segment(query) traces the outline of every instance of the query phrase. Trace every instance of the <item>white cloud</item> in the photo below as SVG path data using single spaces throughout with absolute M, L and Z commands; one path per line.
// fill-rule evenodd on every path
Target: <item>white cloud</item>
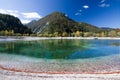
M 74 14 L 77 16 L 80 15 L 82 15 L 82 14 L 78 12 Z
M 20 11 L 14 10 L 6 10 L 7 12 L 14 13 L 18 13 Z
M 66 17 L 69 17 L 67 16 L 69 15 L 65 14 Z
M 101 3 L 103 3 L 107 0 L 101 0 L 100 4 Z
M 104 7 L 102 8 L 106 7 L 110 7 L 110 4 L 102 3 L 104 4 L 100 4 L 99 7 Z
M 82 12 L 82 10 L 79 10 L 79 12 Z
M 76 12 L 75 15 L 78 16 L 82 15 L 82 10 L 80 10 L 82 9 L 78 10 L 77 14 Z
M 10 10 L 0 9 L 0 13 L 5 14 L 13 15 L 14 16 L 19 18 L 23 24 L 29 23 L 31 21 L 35 19 L 35 20 L 38 19 L 43 18 L 36 12 L 28 12 L 28 13 L 17 11 L 19 10 Z
M 106 0 L 101 0 L 100 5 L 97 6 L 104 8 L 105 7 L 110 7 L 110 4 L 108 4 L 107 5 Z
M 30 20 L 22 20 L 20 21 L 24 24 L 26 24 L 32 21 Z
M 84 5 L 83 8 L 88 9 L 90 7 L 88 5 Z
M 38 18 L 36 19 L 41 18 L 43 18 L 36 12 L 32 12 L 28 13 L 22 13 L 22 14 L 24 17 L 25 18 L 29 19 L 34 18 Z
M 6 14 L 7 12 L 4 10 L 0 9 L 0 13 Z
M 0 13 L 4 14 L 8 14 L 12 15 L 16 17 L 19 17 L 19 12 L 16 10 L 8 10 L 0 9 Z

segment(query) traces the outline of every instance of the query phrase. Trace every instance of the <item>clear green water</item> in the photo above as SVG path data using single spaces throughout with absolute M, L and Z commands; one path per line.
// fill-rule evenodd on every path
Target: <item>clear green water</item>
M 107 56 L 115 54 L 120 54 L 120 40 L 41 40 L 37 41 L 11 41 L 13 42 L 0 41 L 0 53 L 3 53 L 20 55 L 32 57 L 38 58 L 53 59 L 83 59 L 99 57 Z

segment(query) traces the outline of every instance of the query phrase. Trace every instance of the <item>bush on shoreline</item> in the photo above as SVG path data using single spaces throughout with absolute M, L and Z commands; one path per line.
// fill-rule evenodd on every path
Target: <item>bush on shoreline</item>
M 10 31 L 6 30 L 4 31 L 0 31 L 0 36 L 27 36 L 40 37 L 120 37 L 120 31 L 114 31 L 114 30 L 106 32 L 95 33 L 91 32 L 83 32 L 77 31 L 73 33 L 69 33 L 65 32 L 61 33 L 56 32 L 52 34 L 46 33 L 37 34 L 33 34 L 25 33 L 27 34 L 14 33 L 14 30 L 8 30 Z

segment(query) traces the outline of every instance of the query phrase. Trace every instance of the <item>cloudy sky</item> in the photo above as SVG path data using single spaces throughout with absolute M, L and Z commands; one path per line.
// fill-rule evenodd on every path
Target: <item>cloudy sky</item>
M 30 22 L 30 21 L 35 19 L 37 20 L 53 12 L 57 11 L 65 13 L 71 18 L 79 22 L 86 22 L 90 24 L 92 24 L 96 26 L 103 27 L 120 28 L 120 0 L 0 0 L 0 13 L 8 14 L 13 15 L 19 18 L 22 22 L 22 23 L 26 23 Z

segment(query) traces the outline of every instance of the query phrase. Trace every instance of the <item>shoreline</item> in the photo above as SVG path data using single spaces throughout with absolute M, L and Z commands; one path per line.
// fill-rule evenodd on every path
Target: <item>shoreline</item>
M 81 39 L 94 40 L 94 39 L 99 40 L 120 40 L 120 37 L 35 37 L 21 36 L 23 37 L 17 36 L 19 37 L 15 36 L 0 36 L 0 41 L 11 41 L 20 40 L 27 41 L 38 40 L 42 40 L 55 39 L 73 39 L 73 40 L 77 39 Z
M 11 71 L 0 69 L 0 78 L 3 80 L 7 80 L 5 79 L 9 80 L 13 79 L 12 80 L 14 79 L 15 80 L 23 80 L 21 79 L 28 80 L 84 80 L 82 79 L 87 80 L 119 80 L 120 78 L 120 73 L 113 73 L 109 74 L 105 73 L 106 74 L 102 73 L 104 74 L 93 74 L 87 73 L 89 74 L 83 74 L 69 73 L 38 73 L 32 72 L 34 73 L 30 72 L 32 73 L 28 72 L 25 72 L 21 71 L 22 72 L 16 71 Z
M 97 80 L 119 80 L 120 78 L 120 72 L 103 73 L 58 73 L 60 72 L 52 73 L 44 73 L 32 72 L 28 72 L 17 70 L 14 69 L 14 70 L 5 69 L 1 68 L 1 67 L 0 65 L 0 77 L 2 80 L 6 80 L 4 79 L 11 80 L 11 79 L 14 80 L 12 79 L 17 80 L 23 80 L 21 79 L 28 80 L 63 80 L 61 79 L 66 80 L 77 80 L 75 79 L 80 80 L 84 80 L 82 79 L 87 80 L 94 80 L 92 79 Z
M 9 71 L 23 73 L 27 73 L 40 74 L 92 74 L 90 75 L 95 74 L 120 74 L 120 71 L 112 72 L 97 72 L 99 73 L 95 72 L 88 72 L 86 73 L 82 72 L 84 73 L 79 72 L 81 73 L 77 72 L 35 72 L 31 70 L 32 71 L 27 70 L 23 70 L 12 68 L 7 68 L 1 65 L 0 64 L 0 69 L 3 70 L 5 70 L 9 72 Z
M 117 60 L 120 56 L 116 55 L 112 55 L 108 57 L 102 58 L 102 57 L 98 59 L 98 58 L 94 60 L 95 59 L 90 60 L 86 59 L 87 60 L 72 60 L 68 62 L 69 61 L 62 62 L 63 65 L 61 65 L 61 62 L 53 60 L 52 61 L 39 59 L 26 57 L 22 56 L 11 55 L 5 54 L 1 54 L 0 59 L 0 77 L 3 80 L 7 79 L 8 80 L 23 80 L 21 79 L 28 80 L 61 80 L 84 80 L 82 79 L 87 80 L 119 80 L 120 78 L 120 72 L 119 65 L 120 67 L 118 60 Z M 102 66 L 106 66 L 106 67 L 102 69 L 106 69 L 108 68 L 108 70 L 104 70 L 96 72 L 92 71 L 92 70 L 89 72 L 79 72 L 79 70 L 81 71 L 81 69 L 88 69 L 90 68 L 86 66 L 86 68 L 81 66 L 84 64 L 88 64 L 92 67 L 96 66 L 97 69 L 96 70 L 99 68 L 99 70 Z M 70 65 L 72 62 L 71 69 L 68 65 L 66 69 L 70 70 L 70 72 L 68 71 L 63 71 L 59 70 L 59 69 L 63 69 L 64 63 Z M 94 64 L 93 60 L 94 62 L 95 60 L 95 64 L 98 63 L 97 65 L 91 64 L 92 61 Z M 53 71 L 51 68 L 49 70 L 49 67 L 53 67 Z M 75 68 L 78 72 L 74 72 Z M 110 63 L 109 64 L 106 60 L 110 61 Z M 101 61 L 102 59 L 102 64 L 98 61 Z M 115 63 L 116 59 L 118 63 Z M 74 67 L 74 69 L 72 72 L 72 68 Z M 56 68 L 54 67 L 52 65 L 56 66 Z M 77 67 L 75 66 L 78 66 L 78 69 L 76 69 Z M 84 63 L 81 65 L 79 64 Z M 39 68 L 36 70 L 34 69 Z M 60 64 L 59 66 L 57 65 Z M 111 69 L 109 69 L 110 68 L 111 66 Z M 89 60 L 90 62 L 88 62 Z M 104 60 L 104 64 L 103 62 Z M 69 67 L 70 69 L 68 69 Z M 93 70 L 95 70 L 94 68 Z M 108 64 L 105 64 L 106 63 Z M 55 70 L 56 69 L 56 72 Z M 44 71 L 41 71 L 42 70 Z M 52 71 L 49 71 L 50 70 Z
M 116 39 L 120 39 L 119 37 L 26 37 L 23 39 L 111 39 L 115 40 Z

